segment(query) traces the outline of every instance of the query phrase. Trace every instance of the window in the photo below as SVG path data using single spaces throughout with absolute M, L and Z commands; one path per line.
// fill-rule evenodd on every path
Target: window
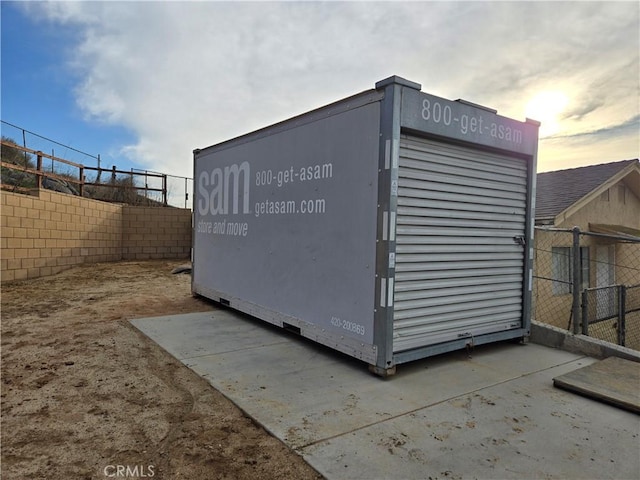
M 624 185 L 619 185 L 618 188 L 618 199 L 621 204 L 626 204 L 626 189 Z
M 572 268 L 571 270 L 571 247 L 552 247 L 552 277 L 554 280 L 552 284 L 552 291 L 553 295 L 562 295 L 569 294 L 571 290 L 570 287 Z
M 572 293 L 573 281 L 573 256 L 571 247 L 552 247 L 552 276 L 553 280 L 552 287 L 552 291 L 553 295 L 564 295 Z M 580 258 L 582 278 L 581 290 L 589 287 L 590 272 L 589 269 L 589 247 L 580 247 Z

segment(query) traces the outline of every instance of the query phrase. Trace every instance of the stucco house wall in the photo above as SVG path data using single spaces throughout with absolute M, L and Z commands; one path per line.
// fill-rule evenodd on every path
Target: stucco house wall
M 571 247 L 573 240 L 571 232 L 555 232 L 536 229 L 534 243 L 534 274 L 537 278 L 534 287 L 534 319 L 563 328 L 569 328 L 573 295 L 569 292 L 559 295 L 552 280 L 556 274 L 553 267 L 552 252 L 554 247 Z M 588 232 L 593 224 L 617 225 L 640 229 L 640 200 L 622 179 L 611 186 L 591 201 L 565 215 L 556 217 L 555 228 L 570 229 L 577 225 L 581 231 Z M 612 283 L 630 285 L 640 283 L 640 244 L 622 243 L 613 239 L 582 235 L 579 246 L 588 248 L 589 265 L 588 270 L 589 280 L 582 285 L 592 287 L 603 286 L 603 271 L 610 269 Z M 604 259 L 609 265 L 604 266 Z

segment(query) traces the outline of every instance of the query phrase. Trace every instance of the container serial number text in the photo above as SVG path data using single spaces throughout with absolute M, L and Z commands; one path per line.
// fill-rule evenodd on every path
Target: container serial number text
M 357 323 L 342 319 L 333 315 L 331 319 L 331 324 L 336 327 L 341 328 L 348 331 L 353 332 L 359 335 L 365 335 L 365 326 Z

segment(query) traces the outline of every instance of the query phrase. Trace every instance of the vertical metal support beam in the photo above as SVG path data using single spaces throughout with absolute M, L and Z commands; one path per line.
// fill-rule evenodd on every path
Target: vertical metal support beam
M 84 173 L 84 166 L 80 166 L 79 169 L 79 193 L 82 198 L 84 195 L 84 184 L 85 180 Z
M 24 162 L 24 166 L 25 168 L 28 167 L 28 155 L 26 150 L 27 146 L 26 141 L 26 134 L 24 129 L 22 129 L 23 145 L 23 146 L 25 149 L 23 152 Z
M 626 335 L 626 289 L 625 285 L 619 285 L 618 288 L 618 344 L 625 347 Z
M 573 260 L 572 290 L 573 298 L 572 312 L 573 328 L 573 333 L 576 334 L 580 333 L 580 321 L 581 317 L 580 312 L 580 288 L 582 284 L 581 275 L 582 271 L 581 266 L 580 243 L 580 228 L 576 226 L 572 229 L 573 237 L 573 246 L 572 250 Z
M 374 323 L 374 343 L 377 348 L 377 360 L 375 365 L 369 366 L 371 372 L 384 377 L 394 373 L 395 367 L 393 360 L 393 281 L 395 277 L 395 268 L 389 268 L 389 255 L 392 251 L 395 255 L 395 239 L 391 241 L 391 231 L 395 232 L 395 223 L 391 216 L 395 212 L 392 192 L 393 184 L 392 164 L 394 139 L 395 134 L 399 136 L 395 131 L 399 122 L 399 92 L 394 82 L 383 85 L 375 85 L 379 89 L 383 89 L 384 97 L 380 104 L 380 120 L 378 174 L 378 196 L 377 213 L 378 221 L 376 247 L 376 293 Z
M 374 320 L 374 343 L 377 348 L 377 358 L 376 365 L 370 365 L 370 370 L 377 375 L 385 376 L 392 375 L 396 370 L 393 353 L 393 335 L 396 229 L 398 186 L 398 180 L 401 106 L 403 89 L 408 88 L 420 90 L 420 85 L 398 77 L 390 77 L 375 84 L 376 90 L 385 92 L 380 104 L 379 160 L 378 167 L 378 220 L 376 254 L 376 296 Z
M 38 189 L 38 190 L 42 188 L 42 157 L 42 152 L 38 151 L 37 154 L 37 164 L 36 169 L 39 173 L 36 176 L 36 185 Z
M 167 206 L 167 176 L 165 173 L 162 177 L 162 185 L 163 205 L 166 206 Z
M 101 158 L 99 153 L 97 157 L 98 162 L 97 167 L 97 176 L 95 182 L 99 184 L 101 180 L 101 170 L 102 172 L 101 165 Z
M 135 183 L 135 178 L 133 168 L 132 169 L 130 175 L 130 179 L 128 182 L 126 186 L 127 190 L 127 198 L 130 198 L 129 194 L 131 193 L 132 196 L 137 196 L 138 192 L 138 190 Z
M 582 334 L 588 336 L 588 328 L 589 324 L 588 313 L 588 292 L 586 288 L 582 293 Z
M 530 158 L 527 162 L 527 198 L 526 211 L 524 264 L 523 299 L 522 328 L 526 329 L 527 335 L 530 333 L 532 312 L 534 311 L 533 298 L 533 278 L 534 258 L 535 236 L 535 209 L 537 173 L 537 140 L 534 149 Z M 526 122 L 539 128 L 540 122 L 526 118 Z

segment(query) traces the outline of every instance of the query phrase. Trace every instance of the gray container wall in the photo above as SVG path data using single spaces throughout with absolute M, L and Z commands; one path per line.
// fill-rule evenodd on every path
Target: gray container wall
M 273 126 L 194 153 L 195 205 L 192 291 L 277 325 L 298 329 L 302 335 L 367 362 L 380 375 L 392 374 L 396 364 L 466 346 L 528 335 L 533 207 L 537 125 L 510 120 L 478 107 L 422 94 L 417 84 L 393 76 L 369 91 Z
M 379 93 L 362 95 L 339 105 L 239 140 L 195 153 L 195 179 L 196 185 L 193 290 L 201 295 L 230 302 L 233 307 L 279 325 L 285 322 L 300 329 L 304 335 L 371 362 L 376 358 L 373 346 L 373 311 L 375 284 L 377 168 L 379 136 Z

